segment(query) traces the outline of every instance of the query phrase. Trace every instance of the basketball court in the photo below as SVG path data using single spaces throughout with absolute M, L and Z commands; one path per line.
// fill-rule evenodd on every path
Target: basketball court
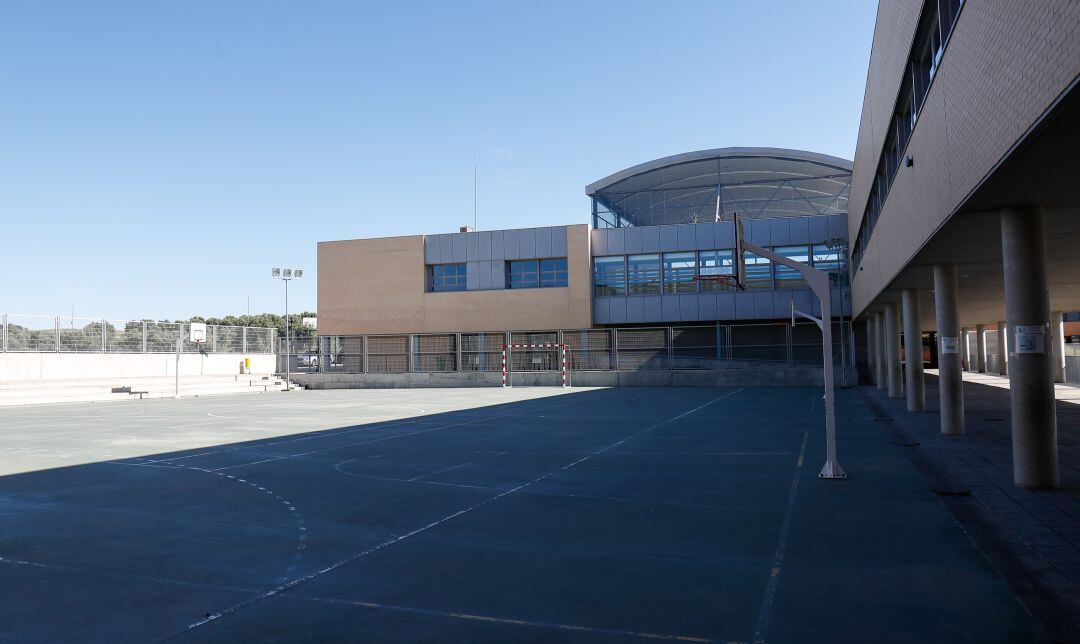
M 2 641 L 319 641 L 621 642 L 650 640 L 740 642 L 932 641 L 1011 642 L 1037 640 L 1036 624 L 970 541 L 854 390 L 838 391 L 839 452 L 847 480 L 819 480 L 825 449 L 821 389 L 574 389 L 520 388 L 304 391 L 252 397 L 211 398 L 0 409 L 0 613 Z

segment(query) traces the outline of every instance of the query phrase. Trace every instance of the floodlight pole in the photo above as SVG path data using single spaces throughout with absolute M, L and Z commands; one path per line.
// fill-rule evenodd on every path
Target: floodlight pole
M 742 246 L 747 251 L 798 271 L 807 282 L 820 301 L 822 316 L 820 320 L 804 314 L 818 324 L 822 331 L 826 421 L 826 437 L 827 461 L 819 474 L 819 478 L 828 479 L 844 479 L 846 475 L 837 460 L 836 447 L 835 407 L 834 390 L 831 317 L 831 283 L 828 273 L 780 255 L 744 240 Z
M 291 280 L 302 276 L 302 269 L 282 269 L 274 268 L 272 275 L 275 278 L 280 279 L 284 282 L 285 298 L 285 310 L 286 332 L 285 342 L 286 346 L 286 375 L 285 379 L 287 391 L 291 391 L 291 366 L 290 362 L 291 354 L 291 341 L 290 337 L 291 333 L 288 304 L 288 285 Z

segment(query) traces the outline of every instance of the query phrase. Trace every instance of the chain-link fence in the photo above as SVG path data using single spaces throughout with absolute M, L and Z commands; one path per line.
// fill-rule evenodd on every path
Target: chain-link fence
M 189 353 L 199 352 L 199 347 L 190 340 L 190 323 L 175 323 L 135 320 L 94 319 L 59 316 L 38 316 L 2 314 L 0 318 L 0 352 L 94 353 L 175 353 L 177 339 L 183 339 L 183 351 Z M 275 332 L 273 328 L 207 325 L 207 339 L 201 350 L 211 353 L 273 353 Z
M 821 330 L 808 321 L 794 326 L 784 322 L 770 323 L 696 325 L 665 327 L 632 327 L 557 331 L 495 332 L 321 337 L 319 350 L 311 349 L 318 357 L 318 371 L 346 373 L 384 373 L 474 371 L 498 372 L 502 369 L 503 345 L 553 345 L 549 347 L 513 347 L 509 353 L 509 371 L 560 371 L 562 356 L 558 345 L 567 345 L 570 371 L 595 371 L 661 369 L 707 369 L 721 367 L 730 361 L 799 364 L 822 364 Z M 853 365 L 852 325 L 845 321 L 833 324 L 833 356 L 836 367 Z M 294 346 L 294 366 L 298 351 Z

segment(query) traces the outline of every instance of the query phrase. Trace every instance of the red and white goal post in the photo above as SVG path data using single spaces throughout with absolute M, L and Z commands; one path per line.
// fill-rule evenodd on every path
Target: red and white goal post
M 514 349 L 537 350 L 558 350 L 561 379 L 561 387 L 569 387 L 569 356 L 570 348 L 568 344 L 550 343 L 541 344 L 504 344 L 502 348 L 502 387 L 509 387 L 513 385 L 510 381 L 512 353 Z

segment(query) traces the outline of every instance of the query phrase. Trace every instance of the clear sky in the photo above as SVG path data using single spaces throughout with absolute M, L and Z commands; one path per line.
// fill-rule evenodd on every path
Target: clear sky
M 271 266 L 303 267 L 307 275 L 290 289 L 291 309 L 316 308 L 316 241 L 454 231 L 473 219 L 473 161 L 479 162 L 479 228 L 484 229 L 588 222 L 584 185 L 636 163 L 680 152 L 724 146 L 772 146 L 805 149 L 850 158 L 854 151 L 875 12 L 873 0 L 526 2 L 187 1 L 183 2 L 9 0 L 0 4 L 0 312 L 62 314 L 93 317 L 170 319 L 247 312 L 281 311 L 281 284 L 270 277 Z

